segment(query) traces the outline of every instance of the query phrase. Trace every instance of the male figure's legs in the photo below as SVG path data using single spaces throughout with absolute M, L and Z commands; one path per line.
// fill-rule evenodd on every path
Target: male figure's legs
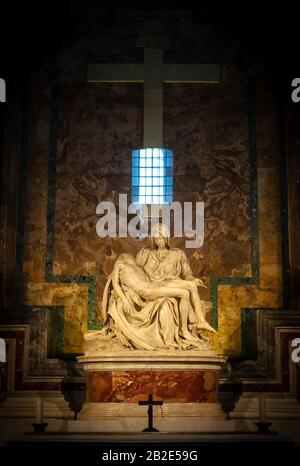
M 197 329 L 204 329 L 209 330 L 215 333 L 215 331 L 206 321 L 204 317 L 202 309 L 201 302 L 198 292 L 198 288 L 195 282 L 191 280 L 183 280 L 179 278 L 177 279 L 168 280 L 164 281 L 164 291 L 166 294 L 170 293 L 170 290 L 186 290 L 190 292 L 191 299 L 195 312 L 197 319 Z M 188 315 L 186 315 L 186 320 L 187 322 Z

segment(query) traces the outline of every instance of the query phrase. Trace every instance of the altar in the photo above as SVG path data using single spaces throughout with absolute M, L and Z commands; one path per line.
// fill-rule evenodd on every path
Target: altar
M 221 366 L 225 363 L 226 358 L 218 355 L 212 350 L 199 351 L 191 351 L 187 354 L 174 351 L 163 351 L 155 352 L 129 351 L 113 352 L 104 355 L 82 356 L 78 359 L 84 368 L 86 376 L 86 401 L 79 416 L 79 420 L 113 419 L 117 416 L 127 420 L 131 418 L 144 418 L 146 414 L 145 408 L 138 406 L 138 402 L 147 398 L 148 394 L 153 394 L 153 398 L 164 402 L 162 407 L 154 407 L 156 416 L 164 418 L 164 424 L 166 429 L 166 419 L 172 420 L 171 431 L 175 428 L 182 429 L 180 418 L 189 418 L 197 423 L 197 418 L 221 420 L 226 418 L 218 401 L 218 383 Z M 177 419 L 174 424 L 175 415 Z

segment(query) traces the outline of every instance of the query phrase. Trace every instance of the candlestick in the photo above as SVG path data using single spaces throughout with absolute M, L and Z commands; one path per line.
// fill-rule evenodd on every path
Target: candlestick
M 40 396 L 36 401 L 36 423 L 38 424 L 42 424 L 43 418 L 43 400 Z
M 272 423 L 271 422 L 267 422 L 266 417 L 267 419 L 266 412 L 266 400 L 265 398 L 262 394 L 259 398 L 259 422 L 255 423 L 256 427 L 257 427 L 259 432 L 264 434 L 269 433 L 269 427 L 270 427 Z
M 48 425 L 48 423 L 33 423 L 32 425 L 34 428 L 34 432 L 37 433 L 41 433 L 45 432 L 45 430 Z
M 260 421 L 261 423 L 265 423 L 266 421 L 266 404 L 264 396 L 260 396 L 259 399 L 259 411 Z

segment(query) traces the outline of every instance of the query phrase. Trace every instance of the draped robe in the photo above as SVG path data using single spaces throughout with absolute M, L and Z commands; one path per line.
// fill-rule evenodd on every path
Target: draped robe
M 175 298 L 158 298 L 152 301 L 146 301 L 134 291 L 121 282 L 119 283 L 132 307 L 133 311 L 129 313 L 125 310 L 122 301 L 113 290 L 111 277 L 109 277 L 103 296 L 103 317 L 105 324 L 115 331 L 117 337 L 122 341 L 124 345 L 132 348 L 152 350 L 154 349 L 177 348 L 185 349 L 191 346 L 198 347 L 194 339 L 188 340 L 180 335 L 179 299 Z M 168 249 L 164 257 L 160 258 L 155 248 L 143 248 L 137 255 L 136 259 L 138 263 L 152 280 L 176 277 L 186 278 L 193 275 L 185 252 L 179 249 Z M 191 304 L 188 319 L 188 323 L 190 328 L 197 323 L 194 311 Z

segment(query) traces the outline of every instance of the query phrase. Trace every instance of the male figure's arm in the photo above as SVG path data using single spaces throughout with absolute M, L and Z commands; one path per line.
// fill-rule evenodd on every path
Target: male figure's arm
M 181 249 L 180 254 L 181 274 L 185 280 L 192 280 L 194 279 L 191 267 L 187 257 L 186 256 L 186 255 Z
M 186 255 L 182 250 L 181 253 L 181 273 L 185 280 L 194 280 L 199 287 L 203 287 L 207 288 L 202 279 L 194 277 L 192 271 L 190 264 Z
M 124 293 L 122 288 L 120 284 L 119 278 L 122 265 L 118 264 L 114 266 L 114 269 L 112 273 L 112 280 L 113 288 L 117 295 L 122 301 L 124 306 L 124 309 L 129 313 L 132 311 L 131 306 L 127 298 Z

